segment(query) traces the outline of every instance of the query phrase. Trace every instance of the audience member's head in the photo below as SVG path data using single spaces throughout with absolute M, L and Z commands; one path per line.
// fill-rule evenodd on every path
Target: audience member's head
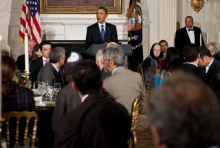
M 193 62 L 198 61 L 199 57 L 199 46 L 195 44 L 192 44 L 184 46 L 183 51 L 183 56 L 186 62 Z
M 214 42 L 209 42 L 207 45 L 207 47 L 210 51 L 211 55 L 219 54 L 220 52 L 220 45 L 218 43 Z
M 105 48 L 103 51 L 103 64 L 105 68 L 108 72 L 111 72 L 116 68 L 120 66 L 123 66 L 124 64 L 125 55 L 123 50 L 121 46 L 120 45 L 116 45 L 113 47 L 112 45 L 111 48 Z
M 78 91 L 83 95 L 88 94 L 98 93 L 102 86 L 102 82 L 101 73 L 99 69 L 95 63 L 94 61 L 88 60 L 82 60 L 76 64 L 73 68 L 72 71 L 73 69 L 72 75 L 74 88 Z
M 28 51 L 29 55 L 33 55 L 32 54 L 33 49 L 36 44 L 34 40 L 28 40 Z
M 162 56 L 161 51 L 161 47 L 159 43 L 154 43 L 151 48 L 150 51 L 150 56 L 157 61 L 158 64 L 159 62 L 159 61 Z
M 202 46 L 199 47 L 200 51 L 200 55 L 199 64 L 197 64 L 201 67 L 205 67 L 208 66 L 212 59 L 213 59 L 211 54 L 209 50 L 206 48 L 208 47 Z
M 159 43 L 161 47 L 162 52 L 166 54 L 167 52 L 168 47 L 169 49 L 168 42 L 165 40 L 161 40 Z M 163 56 L 164 56 L 164 55 L 163 54 Z
M 8 94 L 8 92 L 9 94 L 11 89 L 6 86 L 5 83 L 5 82 L 12 81 L 15 75 L 16 68 L 16 64 L 14 59 L 12 57 L 6 56 L 2 56 L 1 58 L 2 62 L 1 60 L 1 65 L 2 81 L 2 95 L 4 96 Z
M 188 27 L 186 28 L 191 29 L 192 28 L 194 23 L 193 18 L 192 16 L 187 16 L 185 19 L 185 27 Z
M 38 44 L 37 46 L 36 44 L 33 48 L 31 59 L 31 61 L 32 61 L 42 56 L 42 51 L 40 49 L 40 45 Z
M 106 21 L 105 20 L 108 16 L 108 10 L 104 7 L 99 7 L 96 12 L 96 14 L 97 22 L 102 24 Z
M 181 67 L 182 66 L 182 62 L 180 56 L 179 50 L 175 49 L 177 48 L 171 47 L 169 48 L 168 48 L 165 60 L 165 70 L 168 71 L 172 71 L 177 69 Z
M 205 148 L 212 146 L 218 145 L 220 134 L 220 110 L 216 99 L 213 93 L 209 87 L 197 78 L 191 75 L 182 72 L 172 73 L 172 76 L 166 79 L 160 88 L 156 89 L 154 95 L 149 99 L 148 106 L 148 114 L 150 118 L 151 122 L 151 128 L 154 139 L 155 144 L 157 147 L 178 148 L 204 147 Z
M 1 49 L 1 56 L 10 56 L 9 51 L 6 49 Z
M 72 71 L 73 73 L 72 69 L 78 62 L 82 60 L 82 58 L 81 54 L 80 54 L 76 52 L 71 52 L 70 56 L 68 57 L 66 61 L 65 66 L 64 66 L 67 73 L 66 77 L 69 83 L 72 81 Z
M 49 54 L 50 62 L 54 64 L 56 64 L 57 67 L 60 67 L 64 65 L 65 59 L 65 49 L 62 47 L 56 47 L 52 48 L 52 49 Z
M 96 63 L 100 70 L 102 70 L 104 66 L 103 63 L 103 50 L 101 49 L 99 49 L 96 54 Z
M 40 45 L 40 48 L 42 52 L 42 56 L 45 58 L 49 58 L 49 54 L 51 50 L 52 47 L 50 42 L 48 41 L 42 41 Z

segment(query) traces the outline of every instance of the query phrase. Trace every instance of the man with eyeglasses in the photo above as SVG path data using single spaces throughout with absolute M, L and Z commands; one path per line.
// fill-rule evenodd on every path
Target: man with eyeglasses
M 107 49 L 106 48 L 103 52 L 103 64 L 105 68 L 107 71 L 112 73 L 112 75 L 104 80 L 104 86 L 103 86 L 110 95 L 118 102 L 125 106 L 129 113 L 131 113 L 131 110 L 132 104 L 134 100 L 137 96 L 141 94 L 142 98 L 140 102 L 140 111 L 144 112 L 143 111 L 144 105 L 145 107 L 146 95 L 145 90 L 143 86 L 142 79 L 140 74 L 127 69 L 122 65 L 124 65 L 124 61 L 125 55 L 120 45 Z

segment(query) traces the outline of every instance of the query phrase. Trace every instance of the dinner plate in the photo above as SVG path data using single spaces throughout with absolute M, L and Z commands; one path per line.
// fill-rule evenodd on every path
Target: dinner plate
M 36 103 L 36 106 L 45 107 L 55 107 L 55 101 L 42 101 L 44 102 L 40 102 Z

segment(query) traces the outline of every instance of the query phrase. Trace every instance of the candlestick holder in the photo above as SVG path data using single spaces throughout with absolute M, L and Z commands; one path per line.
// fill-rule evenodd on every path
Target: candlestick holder
M 30 88 L 30 82 L 29 84 L 30 80 L 30 72 L 24 71 L 23 75 L 25 76 L 25 80 L 26 84 L 25 82 L 25 87 Z

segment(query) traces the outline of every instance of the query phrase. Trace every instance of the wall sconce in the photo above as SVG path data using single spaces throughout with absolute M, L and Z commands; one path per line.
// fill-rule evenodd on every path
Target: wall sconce
M 197 14 L 203 7 L 205 3 L 210 1 L 212 0 L 191 0 L 191 6 L 195 12 L 196 10 Z

